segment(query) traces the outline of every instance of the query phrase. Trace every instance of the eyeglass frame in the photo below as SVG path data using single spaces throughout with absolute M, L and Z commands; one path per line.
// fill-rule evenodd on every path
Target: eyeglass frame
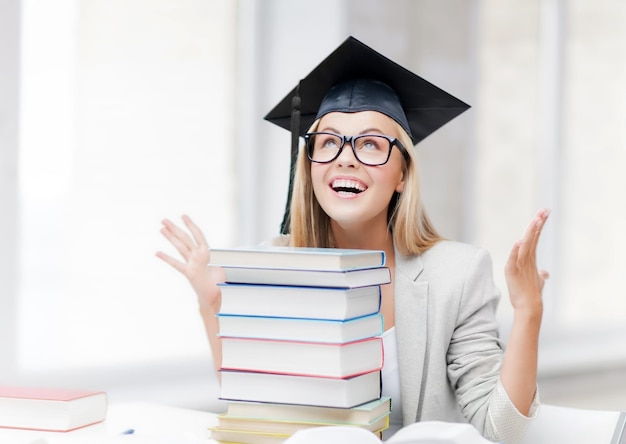
M 303 135 L 307 157 L 312 162 L 323 164 L 330 163 L 336 160 L 341 154 L 347 142 L 349 143 L 354 155 L 355 159 L 360 163 L 367 166 L 381 166 L 386 164 L 389 161 L 394 145 L 399 149 L 406 161 L 409 161 L 410 157 L 408 152 L 398 138 L 382 134 L 363 134 L 348 136 L 326 131 L 321 132 L 314 132 L 306 133 Z M 387 156 L 384 162 L 375 164 L 371 164 L 363 162 L 356 153 L 355 144 L 353 143 L 356 139 L 369 136 L 370 137 L 374 136 L 386 139 L 389 143 L 389 148 Z M 341 139 L 341 144 L 335 156 L 329 160 L 325 161 L 321 161 L 312 159 L 312 151 L 309 150 L 309 141 L 312 136 L 316 136 L 318 135 L 330 135 Z

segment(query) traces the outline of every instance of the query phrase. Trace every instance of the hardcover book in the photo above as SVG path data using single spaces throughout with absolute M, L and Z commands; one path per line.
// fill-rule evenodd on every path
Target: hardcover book
M 0 427 L 63 432 L 69 431 L 100 422 L 106 418 L 107 406 L 107 396 L 105 392 L 99 391 L 49 388 L 0 386 Z
M 343 288 L 310 287 L 236 284 L 220 284 L 221 294 L 221 303 L 220 314 L 320 319 L 347 320 L 379 312 L 381 299 L 380 285 L 347 289 Z
M 330 378 L 347 378 L 381 369 L 383 365 L 383 354 L 382 341 L 380 337 L 368 338 L 353 342 L 336 344 L 313 342 L 222 337 L 222 370 L 234 370 L 254 372 L 273 373 L 307 376 L 314 376 Z
M 223 414 L 218 416 L 218 420 L 217 429 L 221 429 L 253 432 L 258 433 L 285 434 L 290 435 L 300 430 L 313 427 L 328 426 L 335 426 L 339 425 L 359 427 L 374 432 L 382 431 L 388 428 L 389 424 L 389 412 L 371 422 L 364 424 L 356 424 L 329 422 L 311 421 L 287 421 L 275 419 L 261 418 L 250 418 L 232 417 Z
M 235 248 L 229 249 L 211 248 L 211 265 L 238 267 L 257 267 L 295 269 L 324 270 L 346 270 L 378 267 L 385 265 L 385 255 L 383 251 L 371 250 L 323 248 L 286 247 L 276 246 L 259 246 L 252 248 Z
M 228 401 L 235 400 L 320 406 L 350 408 L 380 398 L 381 392 L 381 377 L 380 370 L 345 379 L 339 378 L 313 377 L 266 373 L 234 371 L 221 371 L 221 399 Z
M 344 343 L 382 335 L 383 331 L 383 318 L 379 312 L 374 314 L 347 320 L 337 320 L 250 316 L 230 315 L 218 314 L 219 322 L 219 336 L 266 339 L 279 339 L 299 341 L 313 341 L 325 343 Z
M 253 418 L 270 418 L 282 421 L 309 422 L 323 422 L 355 424 L 368 424 L 376 421 L 380 418 L 390 414 L 392 406 L 390 397 L 382 397 L 373 401 L 350 408 L 340 408 L 299 405 L 291 405 L 271 403 L 236 401 L 228 401 L 227 406 L 226 416 L 230 417 Z
M 266 432 L 258 432 L 224 429 L 215 427 L 210 429 L 212 438 L 217 441 L 222 443 L 241 444 L 281 444 L 289 442 L 288 440 L 295 435 L 283 434 L 278 434 Z M 383 429 L 373 432 L 364 429 L 363 432 L 373 437 L 380 436 Z M 362 444 L 358 441 L 342 441 L 341 444 Z M 326 441 L 311 441 L 306 444 L 326 444 Z M 360 428 L 349 426 L 340 426 L 348 428 Z M 301 430 L 304 431 L 311 428 Z M 300 431 L 296 433 L 302 433 Z
M 242 283 L 299 286 L 316 286 L 348 288 L 387 284 L 391 282 L 390 270 L 386 267 L 341 271 L 324 271 L 292 269 L 263 268 L 223 267 L 227 283 Z
M 292 435 L 286 434 L 281 434 L 265 433 L 245 431 L 221 429 L 214 427 L 209 429 L 211 434 L 211 438 L 221 443 L 232 444 L 282 444 Z

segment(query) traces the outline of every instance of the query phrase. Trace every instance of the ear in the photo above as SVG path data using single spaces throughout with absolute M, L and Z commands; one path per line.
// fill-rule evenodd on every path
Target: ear
M 403 172 L 402 171 L 402 176 L 395 189 L 396 192 L 401 193 L 403 191 L 405 183 L 404 177 L 405 173 Z

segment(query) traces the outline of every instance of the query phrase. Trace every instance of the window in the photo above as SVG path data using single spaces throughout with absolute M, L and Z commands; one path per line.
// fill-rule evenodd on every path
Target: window
M 163 0 L 141 2 L 59 1 L 23 1 L 21 115 L 19 162 L 19 199 L 20 217 L 18 299 L 18 366 L 21 372 L 73 371 L 189 360 L 208 356 L 208 347 L 193 294 L 185 285 L 184 279 L 154 256 L 159 248 L 175 254 L 159 233 L 161 218 L 190 214 L 207 234 L 228 245 L 234 237 L 234 224 L 232 122 L 234 27 L 234 2 L 175 2 Z

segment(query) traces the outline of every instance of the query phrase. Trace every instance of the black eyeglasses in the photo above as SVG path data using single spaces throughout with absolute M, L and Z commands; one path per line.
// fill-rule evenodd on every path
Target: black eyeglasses
M 313 132 L 304 134 L 304 139 L 308 158 L 313 162 L 320 163 L 330 163 L 339 157 L 346 143 L 350 144 L 356 159 L 361 163 L 368 166 L 378 166 L 383 165 L 388 162 L 393 148 L 396 145 L 407 161 L 409 157 L 408 153 L 398 139 L 389 136 L 376 134 L 368 134 L 356 136 L 348 136 L 327 132 Z

